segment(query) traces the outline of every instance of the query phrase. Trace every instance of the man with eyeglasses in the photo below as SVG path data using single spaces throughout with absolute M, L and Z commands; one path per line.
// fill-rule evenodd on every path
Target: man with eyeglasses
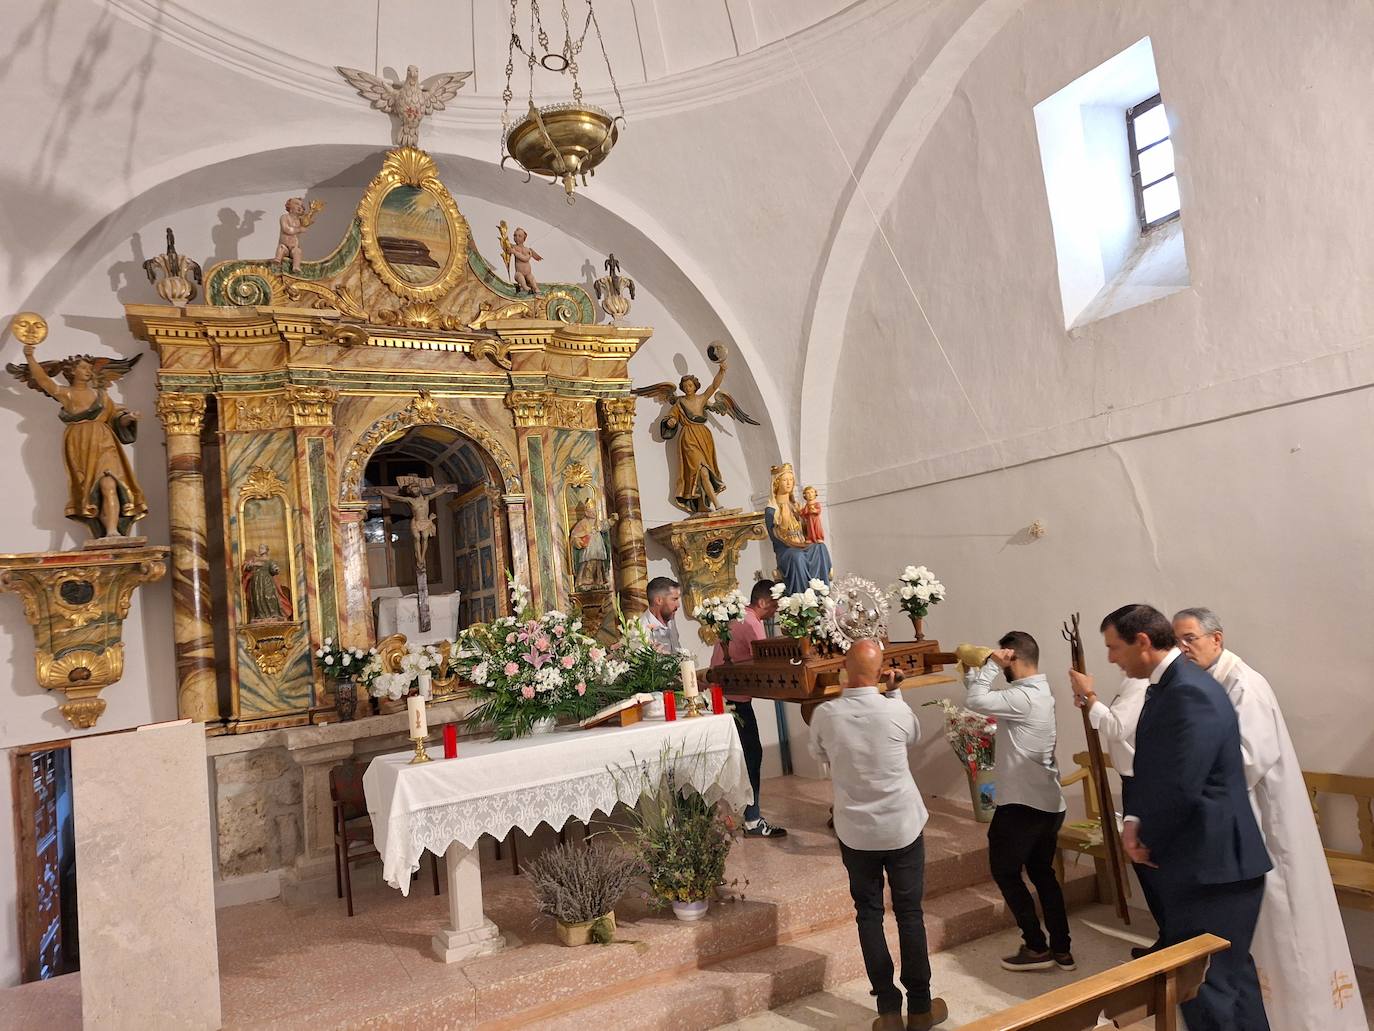
M 1299 1031 L 1367 1031 L 1363 1007 L 1353 1006 L 1334 986 L 1343 981 L 1354 983 L 1354 970 L 1325 856 L 1299 762 L 1275 696 L 1267 680 L 1225 647 L 1223 626 L 1210 608 L 1184 608 L 1173 617 L 1173 628 L 1180 649 L 1221 684 L 1238 716 L 1245 780 L 1266 844 L 1276 866 L 1265 878 L 1263 901 L 1250 950 L 1265 990 L 1265 1006 L 1272 1028 Z

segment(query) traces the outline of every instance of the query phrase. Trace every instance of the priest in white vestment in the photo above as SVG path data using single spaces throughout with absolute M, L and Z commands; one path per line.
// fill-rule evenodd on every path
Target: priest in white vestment
M 1275 696 L 1266 679 L 1224 647 L 1222 626 L 1214 613 L 1204 607 L 1181 610 L 1172 620 L 1180 649 L 1221 683 L 1238 714 L 1247 786 L 1274 868 L 1266 877 L 1262 906 L 1251 947 L 1270 1024 L 1277 1031 L 1369 1031 L 1367 1023 L 1335 894 L 1301 768 Z

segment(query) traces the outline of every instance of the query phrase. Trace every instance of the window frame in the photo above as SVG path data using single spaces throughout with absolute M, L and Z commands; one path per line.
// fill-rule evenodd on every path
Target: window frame
M 1141 154 L 1165 142 L 1171 142 L 1172 136 L 1171 127 L 1168 135 L 1142 148 L 1137 147 L 1135 135 L 1135 120 L 1155 107 L 1162 106 L 1162 94 L 1156 94 L 1127 109 L 1125 117 L 1131 165 L 1132 182 L 1138 222 L 1142 234 L 1181 217 L 1181 206 L 1170 214 L 1152 221 L 1147 221 L 1143 194 L 1146 189 L 1172 177 L 1177 179 L 1177 167 L 1167 175 L 1147 183 L 1142 182 L 1140 163 Z

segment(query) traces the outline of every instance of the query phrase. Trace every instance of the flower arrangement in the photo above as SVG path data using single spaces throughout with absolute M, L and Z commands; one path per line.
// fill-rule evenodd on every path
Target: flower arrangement
M 315 651 L 314 656 L 318 661 L 322 675 L 327 679 L 334 681 L 345 679 L 352 679 L 366 683 L 368 679 L 366 674 L 371 660 L 377 656 L 374 648 L 370 650 L 345 647 L 334 641 L 332 637 L 327 637 L 320 648 Z
M 786 585 L 777 583 L 772 590 L 772 597 L 778 601 L 777 625 L 787 637 L 807 639 L 820 646 L 834 645 L 846 650 L 850 641 L 832 624 L 835 605 L 829 585 L 818 579 L 811 579 L 805 592 L 786 595 Z
M 527 871 L 529 884 L 534 894 L 539 912 L 553 917 L 560 926 L 560 939 L 573 945 L 572 925 L 591 925 L 584 930 L 586 940 L 599 944 L 608 944 L 614 939 L 615 927 L 614 908 L 630 884 L 642 871 L 638 858 L 634 854 L 599 843 L 584 847 L 568 843 L 549 849 L 529 864 Z
M 748 601 L 738 589 L 727 594 L 705 598 L 693 611 L 692 617 L 704 627 L 714 630 L 723 648 L 728 648 L 730 640 L 730 624 L 743 618 Z
M 971 777 L 976 777 L 979 770 L 990 770 L 994 768 L 994 747 L 997 724 L 995 719 L 957 705 L 947 699 L 937 699 L 923 705 L 938 705 L 944 713 L 946 737 L 958 759 L 966 768 Z
M 616 601 L 616 613 L 621 639 L 609 649 L 612 657 L 626 666 L 626 671 L 619 683 L 622 695 L 626 697 L 634 694 L 673 691 L 680 685 L 680 659 L 677 655 L 662 653 L 655 649 L 643 624 L 637 617 L 624 615 Z
M 528 735 L 536 723 L 548 719 L 583 719 L 625 695 L 616 683 L 627 673 L 627 666 L 585 633 L 581 621 L 555 609 L 536 616 L 530 605 L 528 591 L 511 580 L 512 607 L 519 615 L 502 617 L 490 623 L 472 625 L 460 633 L 453 666 L 472 684 L 472 694 L 480 703 L 467 720 L 473 728 L 490 723 L 498 740 Z
M 399 670 L 395 672 L 384 671 L 380 657 L 374 654 L 372 676 L 368 683 L 369 692 L 375 697 L 398 700 L 418 690 L 421 672 L 436 670 L 442 663 L 441 654 L 434 645 L 408 643 L 399 661 Z
M 945 587 L 927 567 L 908 565 L 901 574 L 897 583 L 889 589 L 895 603 L 913 619 L 923 619 L 928 615 L 929 607 L 945 600 Z

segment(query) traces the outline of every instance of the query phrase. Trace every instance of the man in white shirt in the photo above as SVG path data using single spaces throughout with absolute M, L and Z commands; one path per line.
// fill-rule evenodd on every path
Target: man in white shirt
M 1121 778 L 1121 803 L 1123 812 L 1127 810 L 1133 780 L 1136 729 L 1149 685 L 1148 678 L 1129 678 L 1123 680 L 1115 697 L 1109 707 L 1099 700 L 1094 688 L 1094 677 L 1070 668 L 1069 677 L 1075 696 L 1075 704 L 1088 710 L 1090 726 L 1097 730 L 1115 768 Z M 1162 916 L 1148 869 L 1137 868 L 1138 879 L 1148 908 L 1158 927 Z M 1161 948 L 1161 940 L 1147 948 L 1135 947 L 1131 949 L 1132 958 L 1139 958 Z
M 668 577 L 659 576 L 649 581 L 647 588 L 648 607 L 640 616 L 641 623 L 654 649 L 665 654 L 676 654 L 680 649 L 678 630 L 675 621 L 675 616 L 680 606 L 681 594 L 680 584 Z
M 995 747 L 995 788 L 996 810 L 988 832 L 990 867 L 994 878 L 1022 933 L 1023 944 L 1016 954 L 1000 961 L 1007 970 L 1075 969 L 1064 897 L 1053 866 L 1066 808 L 1055 758 L 1056 724 L 1054 700 L 1046 677 L 1038 672 L 1039 645 L 1029 633 L 1014 630 L 1003 636 L 983 667 L 966 671 L 966 707 L 997 720 Z M 1044 915 L 1044 931 L 1033 899 L 1022 877 L 1022 870 L 1036 888 Z M 1010 685 L 999 690 L 992 686 L 999 674 L 1005 675 Z
M 1222 624 L 1209 608 L 1188 608 L 1173 616 L 1173 627 L 1180 649 L 1222 685 L 1238 717 L 1246 784 L 1267 848 L 1276 864 L 1265 878 L 1262 902 L 1251 948 L 1271 1026 L 1290 1031 L 1368 1031 L 1364 1009 L 1335 989 L 1339 983 L 1355 984 L 1354 969 L 1326 859 L 1299 762 L 1277 701 L 1267 680 L 1225 647 Z
M 948 1018 L 947 1004 L 930 994 L 930 968 L 922 908 L 926 809 L 909 768 L 908 747 L 919 740 L 919 727 L 913 713 L 897 692 L 885 697 L 877 687 L 883 648 L 871 638 L 856 641 L 846 656 L 847 685 L 840 696 L 817 707 L 810 724 L 809 751 L 816 760 L 829 764 L 834 792 L 834 824 L 855 907 L 861 949 L 879 1014 L 873 1025 L 874 1031 L 925 1031 Z M 902 985 L 906 988 L 908 1016 L 904 1026 L 901 1013 L 902 994 L 894 984 L 894 965 L 884 936 L 884 873 L 891 892 L 900 948 Z

